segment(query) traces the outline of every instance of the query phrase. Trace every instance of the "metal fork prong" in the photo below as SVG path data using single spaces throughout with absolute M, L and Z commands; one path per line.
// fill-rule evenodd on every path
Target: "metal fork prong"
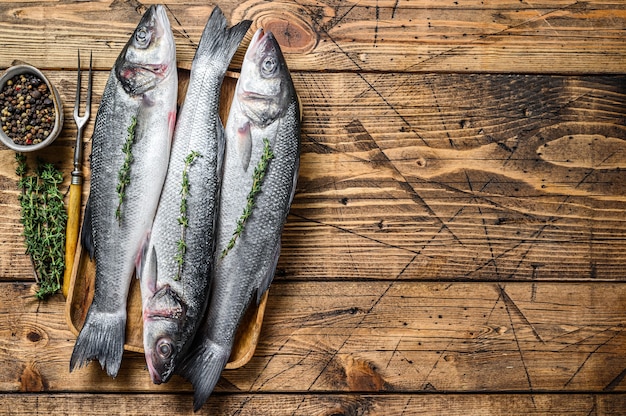
M 84 118 L 89 118 L 90 112 L 92 93 L 92 51 L 90 51 L 90 61 L 89 66 L 88 81 L 87 92 L 86 101 L 85 114 Z
M 92 65 L 92 51 L 90 54 L 90 61 L 86 97 L 85 110 L 83 116 L 79 116 L 80 110 L 80 101 L 81 89 L 81 74 L 80 53 L 79 49 L 78 54 L 77 86 L 75 105 L 74 108 L 74 113 L 73 115 L 76 123 L 79 129 L 83 127 L 87 122 L 89 118 L 90 114 L 91 99 L 92 93 L 92 74 L 93 70 Z
M 81 69 L 80 50 L 78 50 L 78 54 L 77 75 L 77 80 L 76 95 L 74 108 L 73 115 L 75 121 L 78 125 L 80 119 L 79 114 L 80 101 L 81 87 Z

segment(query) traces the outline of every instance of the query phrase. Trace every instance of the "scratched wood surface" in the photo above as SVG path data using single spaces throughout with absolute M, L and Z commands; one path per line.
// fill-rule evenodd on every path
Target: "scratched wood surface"
M 283 235 L 283 248 L 257 351 L 247 366 L 224 373 L 213 396 L 199 414 L 282 415 L 535 414 L 626 415 L 626 144 L 626 3 L 619 1 L 416 0 L 360 1 L 228 1 L 218 3 L 232 23 L 247 17 L 255 21 L 231 67 L 236 71 L 255 27 L 271 28 L 281 43 L 303 104 L 302 161 L 296 196 Z M 192 387 L 179 377 L 161 386 L 151 384 L 142 355 L 127 352 L 118 377 L 112 380 L 95 364 L 69 374 L 69 358 L 75 340 L 66 323 L 62 295 L 41 303 L 34 299 L 33 269 L 24 251 L 12 150 L 0 149 L 0 414 L 192 414 Z M 76 50 L 94 50 L 94 115 L 108 72 L 147 4 L 138 1 L 50 2 L 0 2 L 0 69 L 22 60 L 42 68 L 61 92 L 67 121 L 57 142 L 37 155 L 58 165 L 69 176 L 75 131 L 71 116 L 76 84 Z M 181 75 L 188 69 L 202 29 L 214 3 L 178 0 L 166 3 L 176 40 Z M 91 137 L 93 118 L 84 137 Z
M 249 19 L 254 21 L 253 29 L 260 25 L 272 29 L 281 41 L 293 70 L 421 72 L 426 71 L 560 73 L 622 73 L 626 56 L 626 41 L 622 31 L 626 25 L 626 6 L 622 0 L 592 0 L 581 2 L 570 0 L 544 0 L 536 1 L 498 0 L 486 2 L 478 0 L 441 1 L 437 0 L 296 1 L 286 0 L 267 2 L 262 0 L 232 1 L 218 2 L 223 11 L 234 20 Z M 124 1 L 64 2 L 0 2 L 0 35 L 5 59 L 32 60 L 33 64 L 45 68 L 74 67 L 76 48 L 94 49 L 97 65 L 106 68 L 111 66 L 136 24 L 137 12 L 145 7 L 137 0 Z M 166 4 L 171 13 L 173 29 L 177 32 L 179 59 L 182 66 L 189 67 L 200 34 L 213 3 L 175 0 Z M 244 56 L 239 54 L 235 64 Z
M 544 415 L 557 413 L 561 415 L 584 416 L 601 414 L 621 415 L 626 404 L 626 398 L 621 395 L 606 395 L 575 394 L 543 396 L 540 402 L 527 395 L 503 394 L 477 394 L 473 395 L 431 394 L 424 395 L 323 394 L 311 396 L 289 394 L 257 395 L 246 394 L 220 395 L 211 397 L 205 406 L 212 415 L 229 415 L 256 416 L 261 414 L 271 416 L 293 415 L 298 416 L 323 415 L 361 415 L 392 416 L 422 414 L 461 416 L 482 416 L 489 414 L 504 416 L 519 416 L 522 408 L 525 415 Z M 118 394 L 102 395 L 92 395 L 87 398 L 79 398 L 70 394 L 36 394 L 23 397 L 0 395 L 0 406 L 13 409 L 15 416 L 47 414 L 91 414 L 102 409 L 98 414 L 107 415 L 112 402 L 125 402 L 126 397 Z M 189 395 L 164 394 L 160 395 L 134 395 L 136 406 L 125 409 L 125 415 L 132 416 L 151 414 L 192 414 Z
M 623 364 L 626 334 L 624 330 L 626 293 L 621 283 L 424 283 L 395 281 L 349 282 L 276 282 L 270 294 L 261 338 L 253 359 L 244 368 L 225 372 L 216 389 L 220 394 L 247 391 L 260 393 L 395 392 L 413 393 L 422 391 L 465 392 L 568 392 L 572 393 L 611 392 L 626 393 Z M 67 371 L 74 338 L 63 319 L 63 299 L 60 295 L 43 305 L 32 298 L 33 286 L 26 283 L 2 283 L 0 358 L 3 370 L 0 374 L 0 389 L 5 392 L 43 391 L 56 392 L 191 392 L 191 386 L 179 378 L 159 386 L 152 385 L 141 354 L 127 352 L 117 379 L 105 376 L 97 364 L 68 375 Z

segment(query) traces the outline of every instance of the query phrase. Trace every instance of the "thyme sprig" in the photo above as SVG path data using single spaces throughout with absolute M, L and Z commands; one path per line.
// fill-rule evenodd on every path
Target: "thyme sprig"
M 241 216 L 237 221 L 235 230 L 230 241 L 228 243 L 222 252 L 220 258 L 224 258 L 235 245 L 236 242 L 242 233 L 245 225 L 251 215 L 255 205 L 255 198 L 261 189 L 262 183 L 270 162 L 275 157 L 270 147 L 269 139 L 265 138 L 263 140 L 264 146 L 263 153 L 253 173 L 253 181 L 251 189 L 247 196 L 247 201 Z
M 177 243 L 177 252 L 175 259 L 178 265 L 178 270 L 174 280 L 179 280 L 181 275 L 182 269 L 184 262 L 184 258 L 187 248 L 185 237 L 186 229 L 189 225 L 189 220 L 187 214 L 188 205 L 187 202 L 187 196 L 189 195 L 190 187 L 188 172 L 189 168 L 198 157 L 202 157 L 200 153 L 196 151 L 192 151 L 185 159 L 182 175 L 182 179 L 180 211 L 180 215 L 178 218 L 178 222 L 181 227 L 181 237 Z
M 53 164 L 39 161 L 34 175 L 27 175 L 28 168 L 25 154 L 16 153 L 17 164 L 16 173 L 19 178 L 18 185 L 22 192 L 18 197 L 21 209 L 21 220 L 24 230 L 26 253 L 30 255 L 35 269 L 36 278 L 39 288 L 35 295 L 40 299 L 44 299 L 58 291 L 61 286 L 64 267 L 65 230 L 67 221 L 67 214 L 63 204 L 63 196 L 59 189 L 63 179 L 62 173 L 57 170 Z
M 116 220 L 121 223 L 121 209 L 125 196 L 125 192 L 126 186 L 130 184 L 130 168 L 133 161 L 132 146 L 134 142 L 137 119 L 134 115 L 131 119 L 131 125 L 127 128 L 128 135 L 124 144 L 122 150 L 125 155 L 125 159 L 123 164 L 118 173 L 118 184 L 116 188 L 118 196 L 118 206 L 115 213 Z

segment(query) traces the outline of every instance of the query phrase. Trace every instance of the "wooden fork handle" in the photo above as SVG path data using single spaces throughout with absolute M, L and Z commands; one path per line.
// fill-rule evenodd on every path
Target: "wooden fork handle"
M 81 204 L 82 184 L 76 184 L 74 183 L 70 185 L 68 207 L 68 218 L 66 232 L 65 268 L 62 289 L 63 295 L 67 298 L 69 290 L 71 277 L 78 240 L 80 222 Z

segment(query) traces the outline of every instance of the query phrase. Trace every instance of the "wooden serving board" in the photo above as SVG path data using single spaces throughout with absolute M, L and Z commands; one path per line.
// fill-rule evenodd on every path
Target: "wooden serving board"
M 95 262 L 91 260 L 88 254 L 78 243 L 66 303 L 66 318 L 71 331 L 77 336 L 81 330 L 94 294 L 95 272 Z M 236 335 L 235 344 L 228 363 L 225 369 L 234 369 L 245 365 L 253 356 L 258 340 L 261 328 L 268 295 L 267 291 L 258 306 L 251 306 L 244 317 Z M 143 353 L 142 308 L 139 280 L 133 277 L 127 305 L 127 317 L 125 350 Z M 220 98 L 220 117 L 225 121 L 227 117 L 237 81 L 238 74 L 229 72 L 225 77 Z M 179 70 L 179 105 L 185 95 L 190 73 L 185 70 Z

